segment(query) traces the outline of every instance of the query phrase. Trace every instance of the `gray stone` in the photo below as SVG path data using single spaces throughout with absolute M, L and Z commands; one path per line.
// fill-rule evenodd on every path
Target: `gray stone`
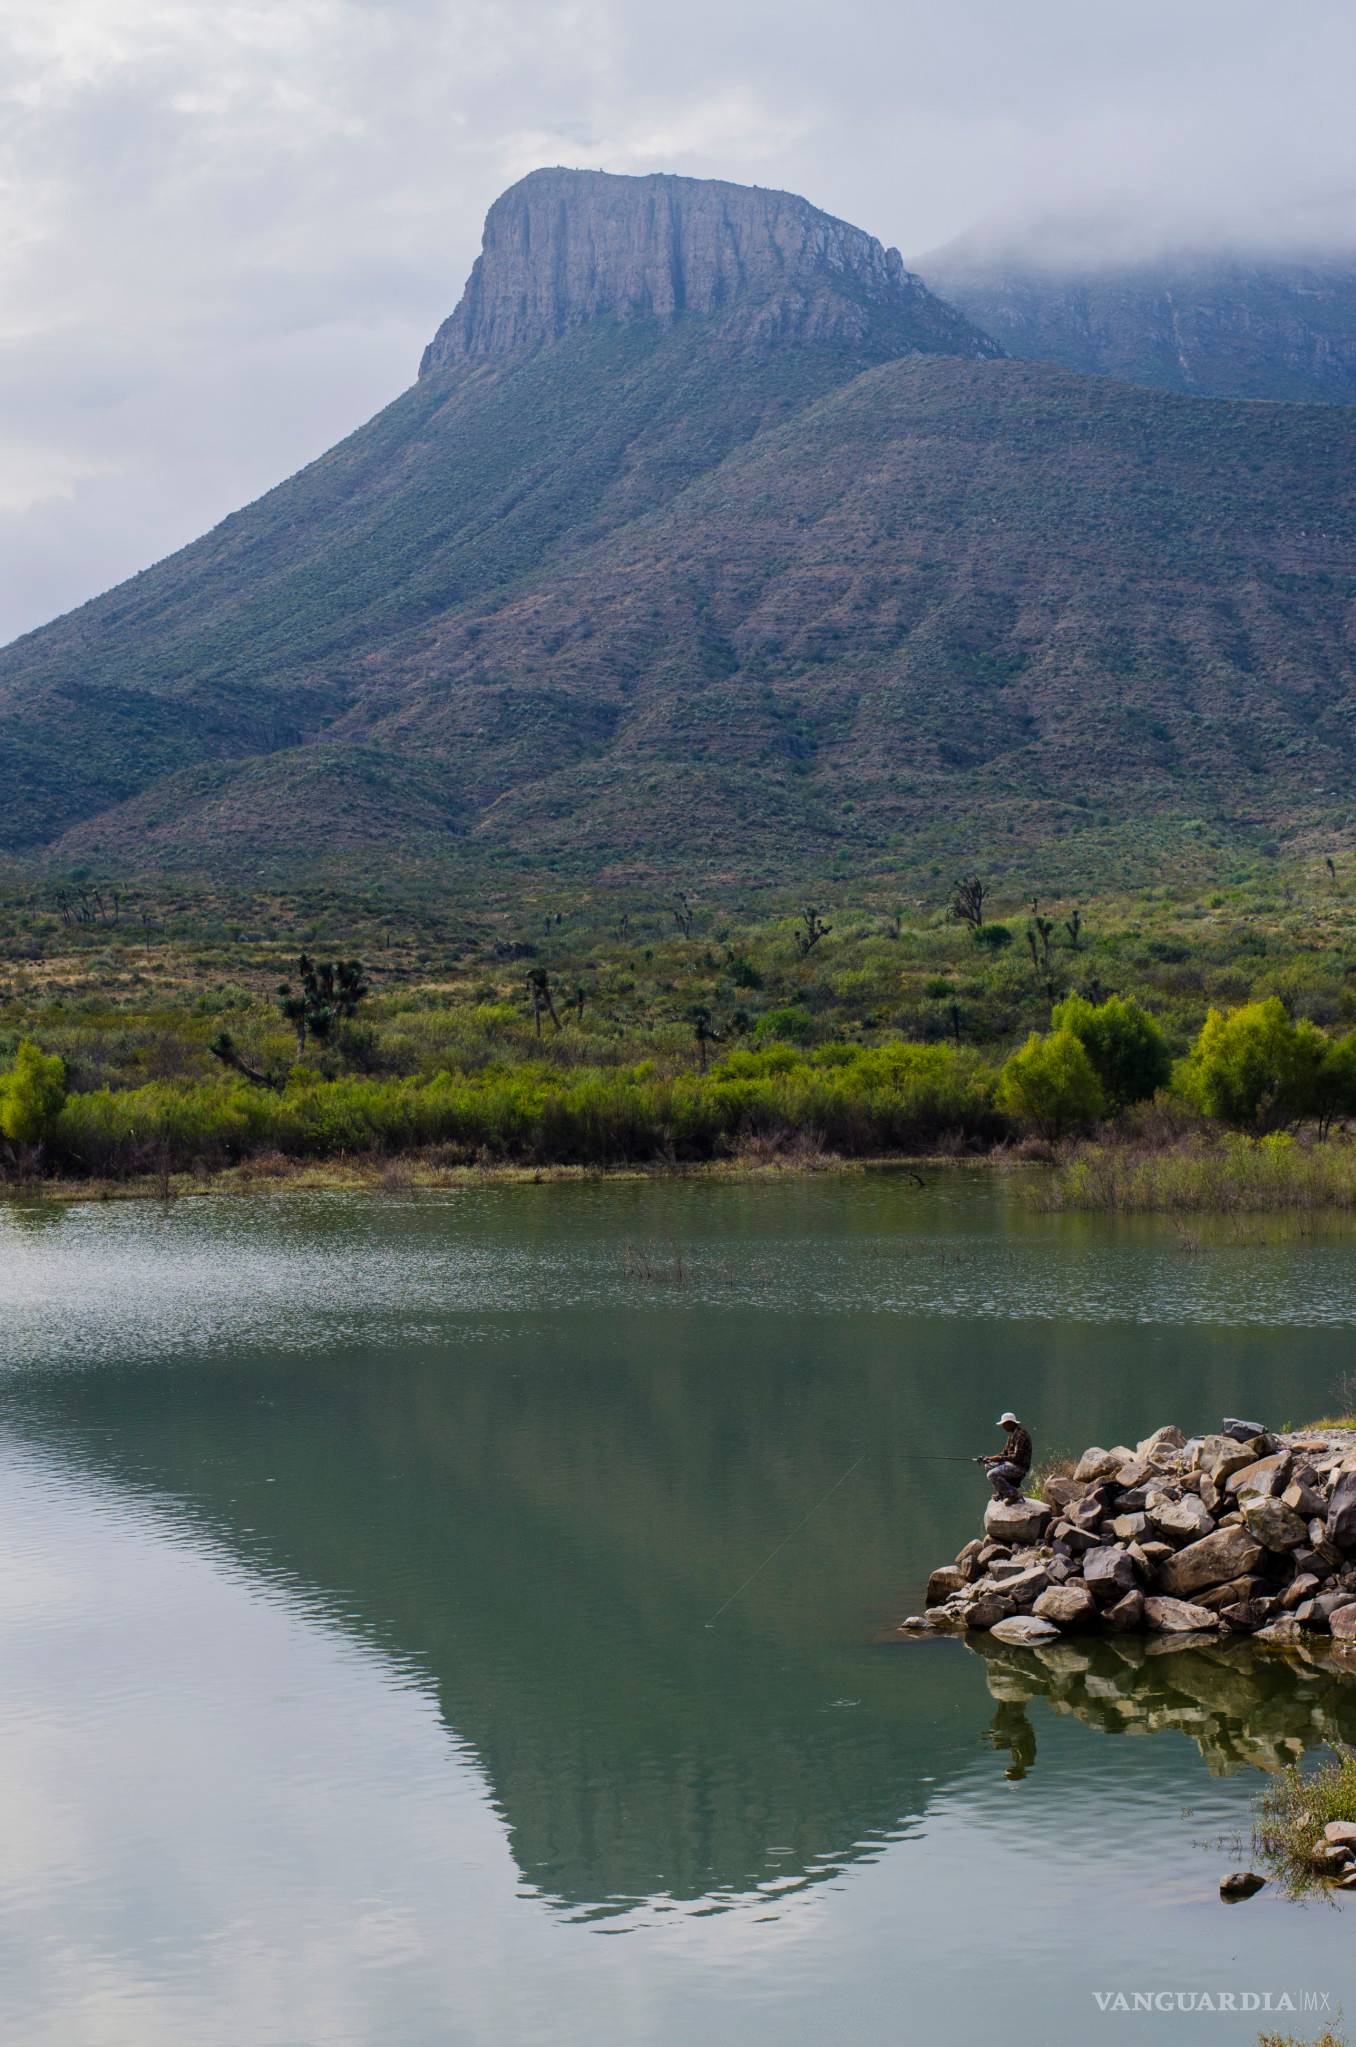
M 1265 1580 L 1248 1572 L 1240 1576 L 1223 1584 L 1195 1591 L 1191 1596 L 1200 1604 L 1218 1613 L 1233 1604 L 1254 1598 L 1266 1591 Z
M 1115 1475 L 1116 1484 L 1123 1490 L 1129 1490 L 1142 1486 L 1151 1474 L 1151 1467 L 1146 1458 L 1138 1454 L 1119 1469 Z
M 1047 1480 L 1045 1486 L 1045 1497 L 1052 1510 L 1062 1511 L 1073 1502 L 1082 1497 L 1085 1489 L 1082 1483 L 1070 1477 L 1054 1477 Z
M 1166 1425 L 1141 1441 L 1136 1447 L 1135 1455 L 1139 1459 L 1150 1463 L 1157 1462 L 1169 1453 L 1180 1451 L 1185 1447 L 1186 1439 L 1182 1431 L 1173 1425 Z
M 1136 1586 L 1136 1575 L 1134 1563 L 1125 1550 L 1116 1544 L 1090 1551 L 1084 1561 L 1083 1571 L 1085 1583 L 1101 1603 L 1109 1604 Z
M 1265 1887 L 1267 1879 L 1253 1871 L 1233 1871 L 1221 1879 L 1219 1887 L 1221 1897 L 1227 1900 L 1243 1900 L 1252 1896 Z
M 1314 1487 L 1297 1479 L 1292 1479 L 1280 1496 L 1283 1504 L 1307 1522 L 1316 1517 L 1325 1516 L 1327 1503 Z
M 985 1512 L 984 1525 L 988 1536 L 1007 1543 L 1024 1543 L 1038 1538 L 1050 1520 L 1050 1510 L 1044 1503 L 1020 1496 L 1016 1501 L 991 1500 Z
M 1344 1643 L 1356 1642 L 1356 1601 L 1330 1609 L 1328 1618 L 1330 1631 L 1335 1639 Z
M 991 1629 L 997 1622 L 1014 1616 L 1015 1609 L 1012 1602 L 997 1593 L 989 1592 L 981 1594 L 967 1605 L 964 1618 L 967 1629 L 981 1631 Z
M 1226 1491 L 1241 1500 L 1245 1496 L 1261 1496 L 1268 1497 L 1280 1494 L 1288 1481 L 1292 1463 L 1291 1454 L 1285 1450 L 1280 1450 L 1256 1460 L 1231 1474 L 1226 1483 Z
M 1212 1518 L 1202 1501 L 1195 1494 L 1188 1494 L 1176 1501 L 1162 1496 L 1151 1497 L 1146 1507 L 1147 1518 L 1162 1535 L 1181 1540 L 1192 1541 L 1211 1532 L 1214 1526 Z
M 1307 1528 L 1278 1498 L 1246 1496 L 1242 1510 L 1243 1520 L 1250 1534 L 1268 1550 L 1277 1553 L 1293 1550 L 1303 1544 L 1307 1537 Z
M 964 1588 L 968 1581 L 964 1572 L 956 1565 L 941 1567 L 933 1571 L 928 1580 L 924 1604 L 929 1608 L 938 1606 Z
M 1221 1425 L 1221 1434 L 1232 1439 L 1246 1443 L 1266 1433 L 1263 1425 L 1233 1418 L 1225 1418 Z
M 1052 1642 L 1058 1639 L 1060 1631 L 1053 1623 L 1030 1616 L 1014 1616 L 997 1622 L 992 1630 L 993 1638 L 1008 1644 L 1031 1646 Z
M 982 1542 L 976 1538 L 967 1543 L 957 1555 L 954 1566 L 962 1571 L 967 1580 L 973 1580 L 978 1574 L 981 1567 L 980 1558 L 983 1547 Z
M 1144 1595 L 1136 1588 L 1126 1593 L 1102 1612 L 1104 1620 L 1114 1633 L 1129 1633 L 1138 1631 L 1143 1627 Z
M 1320 1580 L 1311 1573 L 1300 1572 L 1291 1582 L 1283 1594 L 1281 1600 L 1282 1610 L 1295 1610 L 1306 1601 L 1311 1600 L 1320 1588 Z
M 1251 1444 L 1225 1440 L 1207 1469 L 1209 1474 L 1217 1485 L 1224 1485 L 1231 1476 L 1255 1462 L 1265 1453 L 1261 1438 Z
M 1145 1599 L 1144 1608 L 1146 1626 L 1158 1632 L 1178 1634 L 1219 1630 L 1219 1617 L 1205 1608 L 1190 1602 L 1168 1597 L 1150 1596 Z
M 1251 1634 L 1265 1624 L 1269 1616 L 1271 1603 L 1265 1600 L 1252 1599 L 1238 1602 L 1220 1609 L 1220 1618 L 1233 1633 Z
M 1096 1616 L 1097 1608 L 1092 1594 L 1085 1585 L 1076 1582 L 1058 1586 L 1053 1586 L 1041 1593 L 1035 1602 L 1032 1611 L 1037 1618 L 1049 1621 L 1061 1629 L 1074 1629 L 1091 1625 Z
M 1335 1483 L 1328 1506 L 1326 1521 L 1326 1537 L 1338 1552 L 1347 1553 L 1356 1549 L 1356 1473 L 1345 1473 Z
M 1034 1602 L 1050 1585 L 1048 1574 L 1042 1567 L 1030 1567 L 1014 1576 L 1006 1577 L 999 1582 L 998 1589 L 1001 1596 L 1009 1600 L 1018 1611 L 1028 1610 Z
M 1128 1543 L 1137 1540 L 1145 1531 L 1148 1526 L 1147 1518 L 1143 1513 L 1129 1512 L 1116 1515 L 1109 1524 L 1111 1531 L 1117 1542 Z
M 1087 1449 L 1080 1458 L 1073 1474 L 1076 1481 L 1086 1484 L 1102 1478 L 1113 1477 L 1115 1473 L 1126 1460 L 1126 1455 L 1094 1446 Z
M 1255 1569 L 1263 1554 L 1259 1543 L 1243 1527 L 1215 1530 L 1165 1558 L 1158 1566 L 1155 1575 L 1157 1584 L 1173 1596 L 1186 1597 L 1207 1587 L 1223 1584 Z
M 1356 1854 L 1356 1822 L 1341 1820 L 1328 1822 L 1324 1828 L 1325 1839 L 1331 1844 L 1347 1846 Z

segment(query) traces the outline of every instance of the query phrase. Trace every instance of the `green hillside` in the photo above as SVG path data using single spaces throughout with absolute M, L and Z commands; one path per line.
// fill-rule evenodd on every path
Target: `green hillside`
M 752 194 L 680 180 L 585 179 L 578 204 L 626 214 L 633 186 L 663 186 L 690 289 L 663 305 L 639 257 L 597 316 L 569 318 L 570 273 L 554 273 L 542 331 L 496 353 L 494 320 L 526 303 L 515 207 L 570 201 L 577 173 L 515 187 L 467 297 L 490 340 L 461 355 L 455 319 L 417 385 L 333 452 L 178 555 L 0 654 L 0 746 L 7 769 L 0 849 L 26 862 L 124 873 L 469 872 L 547 864 L 605 879 L 705 873 L 784 881 L 970 858 L 988 845 L 1042 850 L 1070 836 L 1085 878 L 1152 870 L 1205 834 L 1268 845 L 1342 830 L 1353 758 L 1356 418 L 1344 410 L 1186 399 L 999 357 L 873 242 L 786 195 Z M 724 256 L 737 227 L 738 288 Z

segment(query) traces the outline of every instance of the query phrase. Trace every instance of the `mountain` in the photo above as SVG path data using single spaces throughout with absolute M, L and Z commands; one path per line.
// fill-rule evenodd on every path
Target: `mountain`
M 1111 266 L 1065 267 L 964 240 L 935 253 L 919 266 L 928 283 L 1016 356 L 1050 361 L 1081 372 L 1106 375 L 1155 388 L 1215 397 L 1356 404 L 1356 258 L 1321 254 L 1300 263 L 1213 252 Z
M 777 881 L 979 857 L 1148 870 L 1205 840 L 1330 830 L 1356 760 L 1356 416 L 1327 407 L 1247 405 L 1168 395 L 1008 357 L 874 240 L 792 196 L 701 180 L 537 172 L 495 202 L 473 277 L 409 391 L 331 453 L 169 560 L 0 653 L 1 849 L 48 863 L 222 874 L 553 866 L 603 878 L 705 873 Z

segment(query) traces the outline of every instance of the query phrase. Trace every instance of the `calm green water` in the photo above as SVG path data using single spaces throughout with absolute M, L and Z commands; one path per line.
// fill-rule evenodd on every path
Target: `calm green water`
M 885 1638 L 979 1517 L 980 1475 L 916 1455 L 991 1448 L 1001 1407 L 1017 1405 L 1044 1449 L 1135 1438 L 1166 1419 L 1206 1426 L 1228 1410 L 1279 1422 L 1321 1411 L 1354 1354 L 1356 1267 L 1349 1240 L 1185 1251 L 1170 1228 L 1027 1216 L 991 1182 L 941 1174 L 732 1186 L 686 1183 L 496 1188 L 425 1198 L 296 1197 L 0 1212 L 0 2037 L 34 2047 L 320 2047 L 320 2043 L 673 2043 L 1254 2041 L 1260 2018 L 1098 2013 L 1097 1990 L 1315 1992 L 1356 2011 L 1355 1909 L 1217 1901 L 1264 1766 L 1356 1729 L 1356 1692 L 1242 1652 L 1212 1660 L 1063 1645 L 1047 1658 Z M 740 1582 L 841 1478 L 813 1518 L 710 1626 Z

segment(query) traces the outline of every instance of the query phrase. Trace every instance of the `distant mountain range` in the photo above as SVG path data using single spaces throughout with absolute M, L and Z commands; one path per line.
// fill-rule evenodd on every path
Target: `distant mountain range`
M 1316 255 L 1303 262 L 1207 253 L 1090 269 L 1054 267 L 964 241 L 937 252 L 919 266 L 927 282 L 1014 355 L 1050 361 L 1084 373 L 1107 375 L 1155 388 L 1215 397 L 1343 404 L 1356 403 L 1356 261 L 1351 256 Z
M 1013 358 L 1057 352 L 936 264 L 949 304 L 872 238 L 790 195 L 707 181 L 552 170 L 534 173 L 496 201 L 466 294 L 426 351 L 415 386 L 328 455 L 169 560 L 0 653 L 0 848 L 45 863 L 217 874 L 553 866 L 603 878 L 705 873 L 767 881 L 891 871 L 964 856 L 1143 872 L 1200 843 L 1330 834 L 1345 823 L 1356 747 L 1356 414 L 1331 405 L 1238 403 L 1148 388 L 1150 315 L 1077 365 Z M 1226 378 L 1194 344 L 1179 351 L 1204 390 Z M 1290 343 L 1271 351 L 1277 387 L 1301 355 Z M 1250 378 L 1272 345 L 1256 333 Z

